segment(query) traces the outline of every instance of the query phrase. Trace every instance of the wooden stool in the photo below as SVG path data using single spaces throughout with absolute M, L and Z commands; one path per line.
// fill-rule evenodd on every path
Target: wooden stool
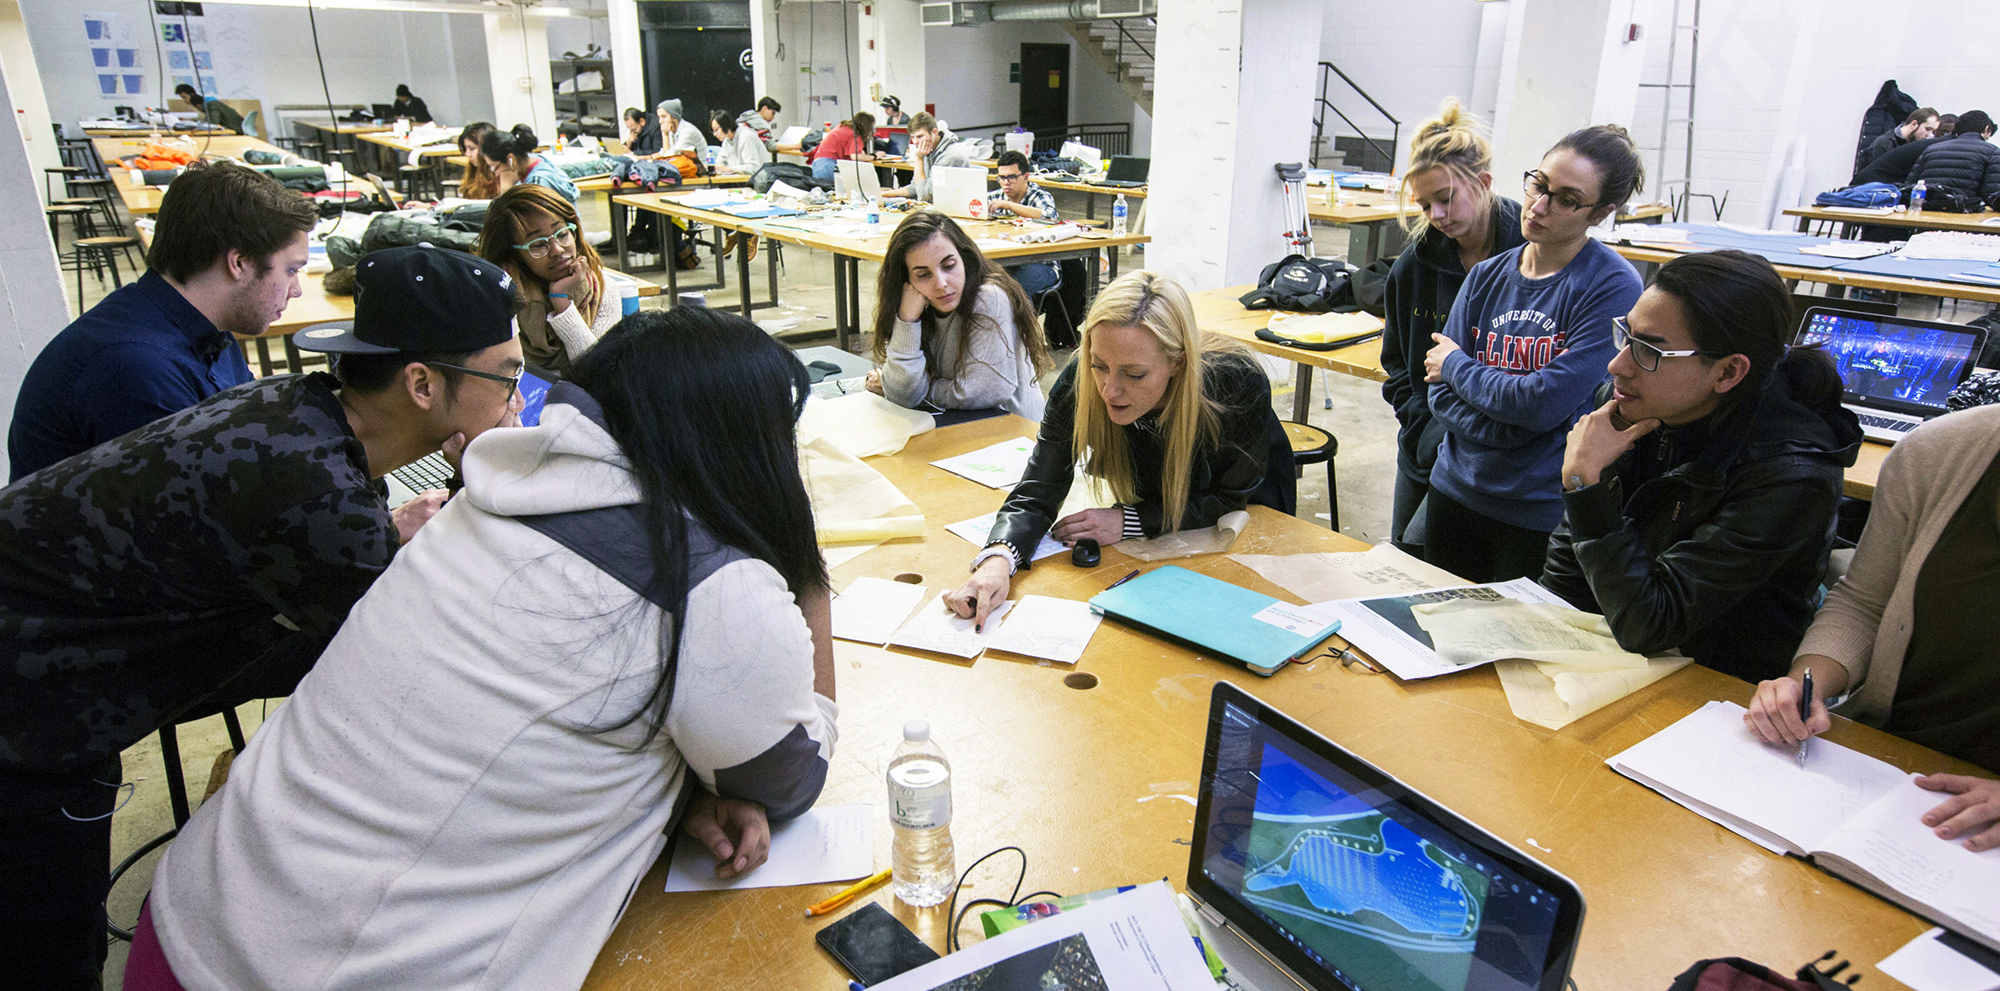
M 48 219 L 52 241 L 59 243 L 59 222 L 64 217 L 70 218 L 73 226 L 73 237 L 78 239 L 95 235 L 94 224 L 90 216 L 95 208 L 81 203 L 60 203 L 45 207 L 45 214 Z M 90 228 L 86 234 L 86 227 Z
M 1285 421 L 1283 425 L 1296 463 L 1302 470 L 1303 466 L 1323 462 L 1327 465 L 1327 491 L 1331 526 L 1335 531 L 1339 531 L 1338 498 L 1335 465 L 1338 443 L 1337 438 L 1329 432 L 1311 425 Z

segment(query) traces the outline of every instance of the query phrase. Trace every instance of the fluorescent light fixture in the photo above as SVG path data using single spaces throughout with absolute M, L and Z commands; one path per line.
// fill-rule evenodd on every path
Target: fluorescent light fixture
M 532 18 L 605 17 L 602 11 L 577 9 L 554 5 L 524 6 L 520 4 L 495 0 L 456 2 L 449 0 L 312 0 L 311 6 L 316 10 L 364 10 L 394 12 L 436 12 L 466 14 L 511 14 L 521 11 Z M 308 0 L 207 0 L 209 4 L 305 8 Z

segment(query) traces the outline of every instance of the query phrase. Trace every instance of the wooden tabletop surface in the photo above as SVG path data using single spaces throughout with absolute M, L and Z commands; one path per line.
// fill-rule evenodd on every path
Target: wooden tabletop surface
M 1753 686 L 1695 665 L 1556 732 L 1514 718 L 1491 668 L 1407 684 L 1319 658 L 1264 679 L 1107 621 L 1075 668 L 993 655 L 967 662 L 840 641 L 835 644 L 841 733 L 821 802 L 874 804 L 876 865 L 889 864 L 883 773 L 903 721 L 926 717 L 954 769 L 954 840 L 959 870 L 1001 845 L 1021 845 L 1029 862 L 1023 890 L 1076 893 L 1163 877 L 1184 888 L 1202 743 L 1210 688 L 1218 678 L 1237 684 L 1575 880 L 1589 903 L 1573 976 L 1582 988 L 1661 988 L 1696 959 L 1736 955 L 1786 971 L 1835 948 L 1867 976 L 1864 988 L 1895 987 L 1873 965 L 1929 924 L 1800 860 L 1776 856 L 1613 772 L 1603 762 L 1714 698 L 1747 703 Z M 645 877 L 584 985 L 592 991 L 715 987 L 838 988 L 847 977 L 812 941 L 812 934 L 868 902 L 880 902 L 934 948 L 944 947 L 944 906 L 919 910 L 902 905 L 882 885 L 833 915 L 808 919 L 803 908 L 841 888 L 839 884 L 666 895 L 664 858 Z M 1008 416 L 919 435 L 901 454 L 869 461 L 925 510 L 928 535 L 881 546 L 833 571 L 836 590 L 859 576 L 915 575 L 934 592 L 960 583 L 974 548 L 942 527 L 998 507 L 1002 494 L 926 464 L 1032 431 L 1033 424 Z M 1362 544 L 1309 523 L 1257 507 L 1233 553 L 1280 553 L 1360 549 Z M 1013 591 L 1084 600 L 1137 566 L 1112 546 L 1097 569 L 1078 569 L 1058 555 L 1021 574 Z M 1911 771 L 1971 771 L 1970 766 L 1869 728 L 1839 720 L 1828 738 Z M 1291 601 L 1299 600 L 1218 554 L 1172 563 Z M 965 894 L 1004 897 L 1012 887 L 1013 861 L 975 874 Z
M 1783 210 L 1784 215 L 1800 218 L 1805 221 L 1828 221 L 1846 224 L 1870 224 L 1921 229 L 1948 230 L 1993 234 L 2000 234 L 2000 212 L 1989 210 L 1965 214 L 1936 211 L 1908 211 L 1880 214 L 1821 207 L 1796 207 Z
M 152 187 L 132 182 L 131 170 L 117 164 L 119 160 L 139 154 L 150 144 L 164 143 L 169 147 L 211 157 L 226 157 L 240 160 L 246 150 L 262 150 L 282 155 L 289 153 L 256 137 L 237 135 L 191 135 L 192 148 L 185 142 L 169 142 L 147 136 L 101 137 L 92 141 L 128 212 L 135 217 L 157 213 L 166 187 Z

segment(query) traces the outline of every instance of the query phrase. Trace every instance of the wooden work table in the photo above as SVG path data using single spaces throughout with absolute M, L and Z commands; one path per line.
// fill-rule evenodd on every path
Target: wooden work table
M 1907 211 L 1879 214 L 1861 210 L 1810 206 L 1784 209 L 1783 214 L 1797 218 L 1797 230 L 1804 234 L 1813 222 L 1828 222 L 1841 225 L 1844 237 L 1852 237 L 1854 229 L 1865 224 L 1905 228 L 1912 230 L 1942 230 L 1992 234 L 2000 234 L 2000 212 L 1989 210 L 1965 214 L 1940 211 Z
M 1802 861 L 1771 854 L 1607 768 L 1603 761 L 1715 698 L 1747 703 L 1753 686 L 1695 665 L 1556 732 L 1514 718 L 1491 668 L 1409 683 L 1317 657 L 1265 679 L 1107 621 L 1075 668 L 991 655 L 970 662 L 836 641 L 840 735 L 821 802 L 874 804 L 876 864 L 889 864 L 883 772 L 904 720 L 927 718 L 954 769 L 953 837 L 960 871 L 999 845 L 1021 845 L 1029 862 L 1022 890 L 1076 893 L 1163 877 L 1184 888 L 1209 691 L 1218 678 L 1241 686 L 1577 881 L 1588 903 L 1573 976 L 1582 989 L 1661 988 L 1696 959 L 1738 955 L 1787 971 L 1835 948 L 1867 976 L 1866 988 L 1894 987 L 1873 965 L 1929 924 Z M 868 901 L 881 903 L 936 949 L 944 949 L 945 908 L 911 909 L 880 886 L 830 917 L 806 918 L 803 908 L 841 888 L 838 884 L 665 895 L 666 857 L 645 877 L 583 986 L 590 991 L 724 987 L 839 988 L 847 977 L 813 942 L 814 933 Z M 926 539 L 888 542 L 833 571 L 836 590 L 858 577 L 914 575 L 935 591 L 961 582 L 974 549 L 943 526 L 998 507 L 1002 494 L 926 464 L 1032 431 L 1033 424 L 1007 416 L 919 435 L 902 453 L 869 461 L 925 510 Z M 1233 553 L 1279 553 L 1362 549 L 1349 537 L 1257 506 Z M 1017 577 L 1013 592 L 1087 599 L 1137 566 L 1112 546 L 1097 569 L 1080 569 L 1055 556 Z M 1912 771 L 1972 771 L 1969 766 L 1872 729 L 1839 720 L 1828 738 Z M 1219 554 L 1171 562 L 1292 601 L 1297 599 Z M 1007 895 L 1016 863 L 995 861 L 972 877 L 964 897 Z
M 1858 272 L 1843 272 L 1836 268 L 1806 268 L 1774 263 L 1774 269 L 1784 280 L 1814 282 L 1837 286 L 2000 303 L 2000 287 L 1969 283 L 1887 276 Z M 1692 245 L 1680 250 L 1653 244 L 1637 245 L 1619 243 L 1608 245 L 1629 261 L 1636 263 L 1662 264 L 1690 250 L 1699 250 L 1699 246 Z
M 226 157 L 241 160 L 245 151 L 258 150 L 283 155 L 288 153 L 255 137 L 227 134 L 188 136 L 193 146 L 167 139 L 144 136 L 94 138 L 93 143 L 128 213 L 135 217 L 151 215 L 158 212 L 165 187 L 154 187 L 133 183 L 131 170 L 117 164 L 119 160 L 139 154 L 150 144 L 162 144 L 199 155 Z

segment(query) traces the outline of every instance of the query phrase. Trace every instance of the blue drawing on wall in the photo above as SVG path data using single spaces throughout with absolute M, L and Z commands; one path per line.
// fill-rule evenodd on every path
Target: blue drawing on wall
M 172 44 L 185 43 L 185 35 L 181 24 L 169 23 L 160 25 L 161 36 L 163 41 Z
M 105 68 L 110 66 L 111 62 L 111 50 L 107 48 L 95 48 L 91 48 L 94 65 L 98 68 Z
M 101 74 L 97 76 L 102 96 L 118 96 L 118 76 L 114 74 Z
M 120 68 L 135 68 L 140 66 L 138 49 L 129 48 L 117 48 L 118 64 Z
M 137 74 L 123 75 L 125 94 L 139 94 L 144 92 L 143 86 L 144 76 Z
M 100 20 L 85 19 L 85 26 L 88 39 L 93 40 L 109 40 L 111 32 L 108 22 Z
M 188 54 L 185 50 L 172 50 L 167 53 L 169 68 L 177 70 L 187 70 L 190 64 Z

